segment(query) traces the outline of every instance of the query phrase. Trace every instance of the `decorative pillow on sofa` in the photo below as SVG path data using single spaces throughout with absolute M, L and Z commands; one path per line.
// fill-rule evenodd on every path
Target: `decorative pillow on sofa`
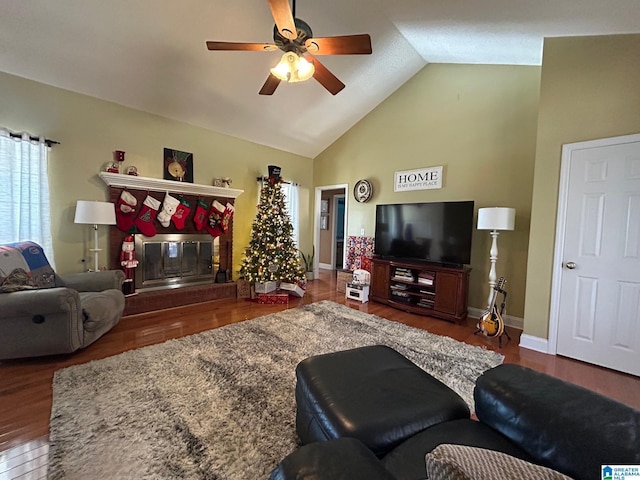
M 570 478 L 554 470 L 527 462 L 500 452 L 470 446 L 447 444 L 441 444 L 426 455 L 427 480 L 488 480 L 503 479 L 540 480 L 571 480 Z

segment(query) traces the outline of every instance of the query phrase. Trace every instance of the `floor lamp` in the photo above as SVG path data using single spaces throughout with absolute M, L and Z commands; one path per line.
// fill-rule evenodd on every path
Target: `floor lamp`
M 493 290 L 497 282 L 496 264 L 498 256 L 497 238 L 500 230 L 514 230 L 515 224 L 515 209 L 502 207 L 491 207 L 487 208 L 479 208 L 478 215 L 477 230 L 491 230 L 490 234 L 492 238 L 490 253 L 490 261 L 491 265 L 489 275 L 489 284 L 490 288 L 487 304 L 490 308 L 493 295 Z
M 98 225 L 115 225 L 116 221 L 114 204 L 109 202 L 89 201 L 77 200 L 74 223 L 79 224 L 92 224 L 94 232 L 94 248 L 88 251 L 94 252 L 94 271 L 99 271 L 99 266 L 98 255 L 101 250 L 98 243 Z

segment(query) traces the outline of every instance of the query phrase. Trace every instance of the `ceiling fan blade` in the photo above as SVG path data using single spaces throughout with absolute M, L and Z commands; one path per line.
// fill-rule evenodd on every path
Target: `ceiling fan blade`
M 275 91 L 279 84 L 280 84 L 281 80 L 276 77 L 272 74 L 270 74 L 259 92 L 260 95 L 272 95 Z
M 345 85 L 332 73 L 317 59 L 310 55 L 305 56 L 306 59 L 314 64 L 315 70 L 313 77 L 333 95 L 335 95 L 345 88 Z
M 372 54 L 371 39 L 368 34 L 351 35 L 319 38 L 314 37 L 306 40 L 305 45 L 309 52 L 316 55 L 330 55 L 353 54 Z
M 279 32 L 284 37 L 290 40 L 293 40 L 297 38 L 297 30 L 294 22 L 294 18 L 290 7 L 289 0 L 268 0 L 272 15 Z
M 206 43 L 208 50 L 217 51 L 273 51 L 279 49 L 275 44 L 263 43 L 252 43 L 230 42 L 207 41 Z

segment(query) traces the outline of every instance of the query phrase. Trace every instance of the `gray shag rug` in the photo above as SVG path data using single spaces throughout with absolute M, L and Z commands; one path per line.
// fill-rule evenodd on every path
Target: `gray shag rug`
M 333 302 L 324 301 L 208 331 L 57 371 L 53 381 L 53 404 L 50 427 L 49 479 L 265 479 L 279 461 L 299 445 L 295 430 L 295 366 L 307 356 L 375 344 L 385 344 L 395 349 L 455 390 L 471 405 L 474 382 L 483 371 L 502 363 L 503 355 L 364 313 Z

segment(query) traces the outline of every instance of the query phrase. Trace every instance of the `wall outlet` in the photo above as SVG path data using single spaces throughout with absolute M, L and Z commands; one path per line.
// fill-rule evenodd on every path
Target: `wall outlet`
M 360 231 L 360 235 L 363 236 L 365 235 L 365 228 L 361 228 Z

